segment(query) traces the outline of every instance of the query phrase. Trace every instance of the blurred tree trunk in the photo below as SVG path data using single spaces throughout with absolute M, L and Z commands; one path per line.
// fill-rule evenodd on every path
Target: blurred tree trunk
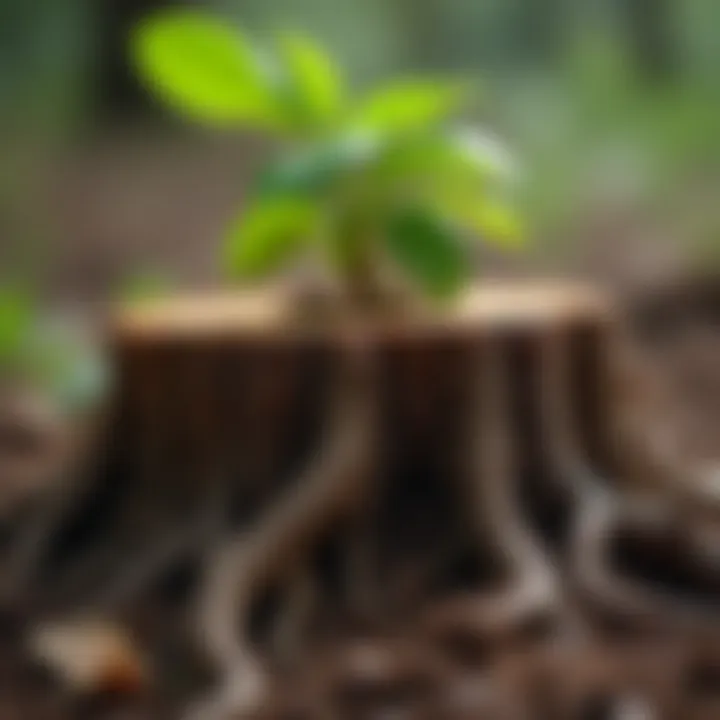
M 128 38 L 131 30 L 139 20 L 148 14 L 163 7 L 208 4 L 203 0 L 98 0 L 96 6 L 98 33 L 95 102 L 96 118 L 103 122 L 132 117 L 144 117 L 157 114 L 161 111 L 136 80 L 128 62 Z
M 405 28 L 405 36 L 407 48 L 407 56 L 404 60 L 412 71 L 419 69 L 436 69 L 444 67 L 443 46 L 444 23 L 443 17 L 447 10 L 443 0 L 398 0 L 395 5 L 395 9 L 398 15 L 399 25 Z
M 473 0 L 396 0 L 395 7 L 409 42 L 409 58 L 412 69 L 425 68 L 432 70 L 466 68 L 475 64 L 479 60 L 504 67 L 534 65 L 554 60 L 565 40 L 568 23 L 568 0 L 485 0 L 481 7 Z
M 522 12 L 519 37 L 518 50 L 525 55 L 525 59 L 531 63 L 552 61 L 557 58 L 559 50 L 564 43 L 567 17 L 567 6 L 565 0 L 526 0 L 518 5 L 518 13 Z

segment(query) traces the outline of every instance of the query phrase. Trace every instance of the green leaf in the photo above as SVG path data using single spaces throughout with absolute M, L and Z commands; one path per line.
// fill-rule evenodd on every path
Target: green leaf
M 281 36 L 279 42 L 282 55 L 285 61 L 290 83 L 290 92 L 293 103 L 302 115 L 302 119 L 313 127 L 325 127 L 334 119 L 338 117 L 343 105 L 344 93 L 343 84 L 338 67 L 327 53 L 312 40 L 300 34 L 286 33 Z
M 481 236 L 486 243 L 507 249 L 520 249 L 526 247 L 526 234 L 524 225 L 518 213 L 511 205 L 493 201 L 480 201 L 476 206 L 474 212 L 468 216 L 472 226 Z
M 408 180 L 426 183 L 429 179 L 434 186 L 444 189 L 449 185 L 472 187 L 478 190 L 491 184 L 506 185 L 514 178 L 515 172 L 510 156 L 499 143 L 488 136 L 462 130 L 442 130 L 405 135 L 394 139 L 386 145 L 385 151 L 377 167 L 378 177 L 385 180 L 396 181 Z
M 337 188 L 339 183 L 373 162 L 381 149 L 377 138 L 367 133 L 351 133 L 304 149 L 274 163 L 260 175 L 255 191 L 257 197 L 293 196 L 303 198 L 315 198 Z
M 466 127 L 455 130 L 450 137 L 457 152 L 479 173 L 483 173 L 485 177 L 510 183 L 517 181 L 518 171 L 514 158 L 500 140 L 489 133 Z
M 248 209 L 241 218 L 233 223 L 228 234 L 226 244 L 225 267 L 232 276 L 242 278 L 257 278 L 268 274 L 278 269 L 299 251 L 314 229 L 318 219 L 318 210 L 313 204 L 296 199 L 279 198 L 262 201 Z
M 461 108 L 467 100 L 467 89 L 465 84 L 422 80 L 413 80 L 391 84 L 371 94 L 351 117 L 350 122 L 353 126 L 375 129 L 391 133 L 400 133 L 430 128 L 446 120 Z
M 420 208 L 414 208 L 401 211 L 391 216 L 385 235 L 387 249 L 390 255 L 409 276 L 428 294 L 439 297 L 449 296 L 457 292 L 468 278 L 469 272 L 468 259 L 459 237 L 444 223 L 440 217 Z
M 156 94 L 170 106 L 194 120 L 223 125 L 230 125 L 248 122 L 276 129 L 281 122 L 272 76 L 248 41 L 237 30 L 212 15 L 186 10 L 170 10 L 147 17 L 135 30 L 131 40 L 131 55 L 140 76 Z
M 503 249 L 516 250 L 525 248 L 525 230 L 518 212 L 508 203 L 479 195 L 466 198 L 458 197 L 452 202 L 447 204 L 445 209 L 450 217 L 455 221 L 479 235 L 486 244 L 496 246 Z
M 520 219 L 509 200 L 516 175 L 516 171 L 512 159 L 502 145 L 491 136 L 472 130 L 444 130 L 440 132 L 423 133 L 399 138 L 389 144 L 376 168 L 376 182 L 383 184 L 388 194 L 408 198 L 432 208 L 449 221 L 481 235 L 486 242 L 508 248 L 522 247 L 523 231 Z

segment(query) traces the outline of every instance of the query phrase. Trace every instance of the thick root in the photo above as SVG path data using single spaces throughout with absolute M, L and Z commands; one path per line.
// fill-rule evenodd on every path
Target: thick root
M 249 710 L 259 698 L 265 683 L 260 660 L 255 653 L 247 636 L 252 605 L 264 588 L 302 561 L 310 546 L 327 528 L 355 510 L 363 497 L 374 452 L 373 435 L 377 390 L 374 376 L 373 359 L 362 347 L 350 347 L 342 364 L 328 420 L 328 439 L 321 445 L 321 454 L 297 483 L 257 525 L 223 548 L 212 563 L 200 602 L 200 631 L 209 653 L 234 691 L 214 706 L 222 713 Z
M 516 491 L 516 471 L 512 464 L 514 434 L 509 415 L 508 378 L 500 343 L 483 345 L 475 362 L 478 372 L 472 414 L 471 433 L 465 450 L 469 463 L 466 473 L 465 496 L 472 515 L 472 526 L 478 531 L 475 541 L 482 551 L 490 547 L 501 560 L 504 569 L 502 585 L 498 588 L 480 590 L 477 594 L 450 600 L 431 610 L 424 624 L 431 636 L 444 645 L 463 635 L 480 641 L 508 639 L 536 621 L 553 615 L 558 605 L 557 583 L 548 558 L 520 514 Z

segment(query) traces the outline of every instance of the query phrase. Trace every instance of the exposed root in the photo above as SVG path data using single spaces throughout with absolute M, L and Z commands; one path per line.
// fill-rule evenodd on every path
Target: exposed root
M 373 437 L 377 393 L 373 357 L 362 347 L 349 347 L 341 366 L 329 415 L 328 438 L 321 446 L 321 453 L 293 488 L 252 528 L 221 549 L 211 566 L 200 602 L 200 632 L 212 658 L 220 668 L 232 692 L 213 702 L 213 707 L 222 714 L 252 709 L 265 683 L 260 661 L 247 638 L 247 626 L 253 602 L 266 585 L 301 561 L 310 546 L 327 527 L 355 509 L 363 497 L 374 452 Z
M 308 628 L 317 599 L 318 589 L 316 580 L 308 567 L 302 566 L 296 570 L 295 576 L 289 583 L 289 590 L 284 607 L 274 629 L 272 640 L 272 649 L 278 663 L 282 667 L 289 667 L 294 665 L 299 658 L 306 640 Z
M 394 607 L 407 605 L 409 601 L 416 601 L 423 598 L 434 581 L 441 576 L 442 572 L 462 550 L 465 538 L 458 529 L 445 539 L 435 548 L 420 558 L 408 560 L 406 567 L 401 568 L 392 582 L 392 586 L 387 594 L 390 604 Z
M 470 501 L 475 513 L 477 527 L 488 533 L 480 542 L 490 542 L 495 550 L 503 556 L 510 574 L 510 585 L 498 598 L 497 607 L 491 622 L 494 627 L 515 626 L 523 617 L 541 610 L 550 610 L 556 601 L 554 577 L 548 559 L 520 512 L 517 494 L 516 468 L 513 464 L 514 452 L 513 441 L 516 435 L 511 424 L 509 410 L 509 379 L 500 343 L 483 345 L 478 362 L 480 373 L 474 411 L 477 415 L 478 438 L 469 446 L 475 458 L 474 480 L 470 484 Z
M 540 395 L 542 446 L 546 455 L 546 465 L 553 472 L 549 482 L 555 481 L 559 485 L 556 489 L 567 497 L 573 505 L 583 502 L 591 502 L 608 492 L 608 485 L 594 472 L 577 434 L 577 420 L 572 404 L 572 392 L 569 361 L 571 357 L 566 334 L 558 331 L 546 335 L 541 341 L 539 357 L 540 383 Z
M 377 576 L 377 562 L 378 544 L 376 539 L 372 497 L 370 497 L 367 508 L 368 512 L 357 518 L 352 524 L 346 550 L 344 579 L 346 590 L 349 614 L 360 622 L 366 622 L 372 618 L 376 618 L 380 612 L 380 601 Z
M 13 544 L 3 569 L 1 591 L 3 598 L 13 600 L 26 595 L 34 581 L 41 565 L 61 525 L 77 501 L 80 489 L 66 486 L 54 488 L 42 501 L 37 513 L 21 531 Z
M 366 638 L 349 643 L 321 658 L 318 671 L 333 718 L 420 717 L 436 708 L 443 688 L 447 683 L 447 665 L 423 643 L 403 638 L 385 638 L 381 640 Z
M 634 628 L 644 628 L 655 632 L 671 629 L 682 632 L 717 633 L 717 599 L 720 594 L 720 563 L 703 563 L 686 544 L 684 521 L 678 519 L 675 509 L 662 498 L 626 498 L 621 503 L 616 499 L 587 506 L 578 514 L 573 542 L 573 570 L 584 593 L 594 609 Z M 704 598 L 685 596 L 679 585 L 673 592 L 661 582 L 645 576 L 642 567 L 629 572 L 617 567 L 617 543 L 622 534 L 629 531 L 636 536 L 636 542 L 661 536 L 671 540 L 674 552 L 687 553 L 680 561 L 689 571 L 702 574 L 701 581 Z M 668 564 L 679 560 L 667 558 L 664 562 Z M 671 583 L 681 582 L 673 577 L 670 570 Z M 701 576 L 696 574 L 692 581 L 696 583 Z
M 491 546 L 493 552 L 501 558 L 505 569 L 505 582 L 499 589 L 479 591 L 468 597 L 451 600 L 432 610 L 426 623 L 429 632 L 443 642 L 443 637 L 463 635 L 478 638 L 508 638 L 536 619 L 548 617 L 555 612 L 558 600 L 556 580 L 548 559 L 521 516 L 517 500 L 512 441 L 514 434 L 509 415 L 508 378 L 501 345 L 488 343 L 482 346 L 475 362 L 478 374 L 472 411 L 471 429 L 475 437 L 469 437 L 467 449 L 470 465 L 467 469 L 466 497 L 481 550 Z
M 640 396 L 643 401 L 624 409 L 622 454 L 635 478 L 640 480 L 640 492 L 607 495 L 602 502 L 586 503 L 575 519 L 575 529 L 571 541 L 573 571 L 592 608 L 610 620 L 613 626 L 662 632 L 673 631 L 712 634 L 717 624 L 717 614 L 714 610 L 720 590 L 720 562 L 718 537 L 708 520 L 718 505 L 702 492 L 711 486 L 680 449 L 677 434 L 668 422 L 667 409 L 657 404 L 659 388 L 650 387 L 652 397 Z M 634 537 L 633 543 L 653 543 L 665 537 L 666 551 L 656 550 L 657 562 L 649 558 L 650 563 L 668 567 L 668 578 L 652 579 L 640 566 L 631 570 L 618 567 L 618 553 L 628 555 L 628 547 L 618 550 L 618 544 L 625 536 Z M 686 596 L 680 586 L 688 573 L 696 583 L 702 573 L 703 592 L 713 593 L 716 600 L 698 602 Z M 648 382 L 636 373 L 632 379 L 647 391 Z M 669 566 L 679 561 L 683 567 L 679 577 L 672 577 L 676 571 Z M 669 577 L 676 590 L 663 585 Z M 671 557 L 666 548 L 672 548 Z
M 650 492 L 661 494 L 693 519 L 716 524 L 720 516 L 720 496 L 718 492 L 720 473 L 720 463 L 703 462 L 692 456 L 684 447 L 677 423 L 677 404 L 654 366 L 631 353 L 627 353 L 623 367 L 625 384 L 623 388 L 622 425 L 619 435 L 621 454 L 627 466 L 627 472 L 634 484 Z
M 130 562 L 126 563 L 107 586 L 103 588 L 93 605 L 105 612 L 114 612 L 126 608 L 137 601 L 150 586 L 174 567 L 189 558 L 202 556 L 209 548 L 210 543 L 215 540 L 223 527 L 222 516 L 213 502 L 205 512 L 200 514 L 198 520 L 192 525 L 183 524 L 179 527 L 171 527 L 158 542 L 154 542 L 139 555 L 133 555 Z
M 87 459 L 77 446 L 77 457 L 72 461 L 58 461 L 60 467 L 56 469 L 43 494 L 37 501 L 37 506 L 27 524 L 23 525 L 11 545 L 8 556 L 5 560 L 0 581 L 0 597 L 4 600 L 12 602 L 21 599 L 25 600 L 37 579 L 37 575 L 61 528 L 82 498 L 89 486 Z

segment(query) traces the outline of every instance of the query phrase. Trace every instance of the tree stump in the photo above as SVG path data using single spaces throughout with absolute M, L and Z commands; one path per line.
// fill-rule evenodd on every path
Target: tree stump
M 18 570 L 4 575 L 24 619 L 128 624 L 159 662 L 158 698 L 183 705 L 210 683 L 214 689 L 189 716 L 198 718 L 328 716 L 372 717 L 402 709 L 435 708 L 444 718 L 493 714 L 576 718 L 577 708 L 690 702 L 717 675 L 716 611 L 720 578 L 717 530 L 697 514 L 693 498 L 674 491 L 654 467 L 668 463 L 626 404 L 642 405 L 622 369 L 627 343 L 613 303 L 591 287 L 564 283 L 484 284 L 442 314 L 354 316 L 345 309 L 309 316 L 293 294 L 276 291 L 176 298 L 120 308 L 108 325 L 117 373 L 102 471 L 49 499 L 37 522 L 10 549 Z M 632 675 L 636 654 L 668 658 Z
M 575 471 L 615 474 L 613 351 L 617 327 L 614 306 L 595 289 L 567 283 L 487 284 L 471 290 L 450 314 L 298 321 L 293 295 L 270 292 L 182 298 L 122 309 L 110 328 L 118 372 L 117 410 L 108 468 L 108 485 L 122 486 L 132 508 L 116 514 L 136 537 L 153 525 L 189 527 L 209 504 L 219 502 L 234 535 L 214 553 L 200 597 L 199 626 L 208 651 L 229 682 L 212 704 L 219 713 L 253 706 L 269 668 L 292 666 L 304 652 L 339 632 L 374 633 L 415 621 L 447 655 L 464 663 L 491 644 L 530 632 L 559 609 L 557 585 L 546 550 L 568 531 L 568 498 L 579 493 Z

